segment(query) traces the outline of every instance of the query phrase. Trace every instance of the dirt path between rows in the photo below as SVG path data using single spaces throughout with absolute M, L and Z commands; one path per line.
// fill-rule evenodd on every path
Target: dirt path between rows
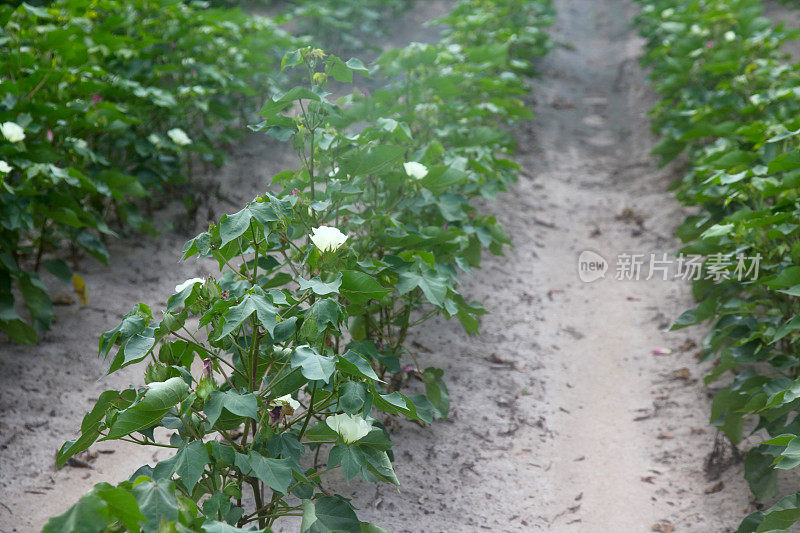
M 699 332 L 662 333 L 673 318 L 691 304 L 687 284 L 680 280 L 614 281 L 617 254 L 673 252 L 678 245 L 670 235 L 684 213 L 666 189 L 675 171 L 657 170 L 649 152 L 654 141 L 649 133 L 646 112 L 653 100 L 636 60 L 642 46 L 628 26 L 634 8 L 626 0 L 557 0 L 558 20 L 551 32 L 562 45 L 545 60 L 528 101 L 538 116 L 517 131 L 523 175 L 513 191 L 484 207 L 497 214 L 516 245 L 504 258 L 487 258 L 483 269 L 465 281 L 465 295 L 483 301 L 491 313 L 482 323 L 482 337 L 467 338 L 457 322 L 435 321 L 410 339 L 423 360 L 446 369 L 453 406 L 451 419 L 428 428 L 400 420 L 394 429 L 396 468 L 402 487 L 337 482 L 331 488 L 353 496 L 362 517 L 395 532 L 514 531 L 645 532 L 660 524 L 658 531 L 729 531 L 749 509 L 748 492 L 737 464 L 712 479 L 703 469 L 717 434 L 706 426 L 708 402 L 694 358 Z M 166 234 L 159 238 L 114 244 L 112 268 L 85 266 L 93 302 L 86 308 L 71 306 L 58 310 L 58 323 L 36 348 L 0 347 L 0 532 L 37 531 L 49 516 L 61 512 L 97 481 L 123 479 L 140 465 L 154 459 L 151 450 L 101 443 L 87 468 L 70 467 L 54 472 L 56 447 L 72 436 L 99 391 L 140 382 L 134 371 L 97 381 L 106 365 L 95 358 L 97 334 L 113 326 L 135 302 L 146 301 L 158 310 L 176 282 L 213 272 L 205 263 L 175 264 L 185 235 Z M 219 175 L 227 202 L 213 204 L 201 214 L 214 219 L 264 190 L 267 176 L 296 164 L 286 149 L 261 137 L 250 137 Z M 583 284 L 578 277 L 577 254 L 586 249 L 599 253 L 611 263 L 605 279 Z M 441 14 L 446 2 L 420 2 L 413 21 Z M 405 30 L 402 39 L 430 38 L 431 30 Z M 672 354 L 654 356 L 653 349 L 671 348 Z M 180 223 L 179 206 L 166 211 Z

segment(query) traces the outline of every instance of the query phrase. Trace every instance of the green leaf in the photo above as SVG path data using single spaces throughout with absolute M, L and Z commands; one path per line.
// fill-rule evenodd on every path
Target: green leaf
M 61 259 L 53 259 L 42 262 L 47 270 L 61 281 L 65 283 L 70 283 L 72 278 L 72 271 L 68 265 Z
M 363 356 L 352 350 L 348 350 L 342 355 L 337 356 L 339 361 L 339 367 L 343 372 L 353 376 L 366 378 L 377 381 L 383 382 L 375 372 L 369 362 Z
M 429 367 L 423 371 L 423 379 L 425 384 L 426 394 L 428 399 L 438 412 L 440 417 L 446 419 L 450 408 L 449 394 L 445 382 L 442 380 L 444 372 L 441 368 Z
M 366 302 L 370 299 L 380 299 L 392 290 L 382 286 L 371 276 L 363 272 L 351 270 L 346 270 L 342 272 L 341 285 L 341 293 L 352 302 L 358 304 L 362 304 Z
M 291 368 L 300 368 L 304 377 L 310 380 L 322 380 L 327 383 L 335 370 L 336 362 L 334 358 L 321 355 L 317 353 L 307 346 L 302 346 L 295 348 L 291 356 Z
M 38 343 L 39 338 L 36 330 L 20 319 L 16 319 L 14 320 L 0 320 L 0 329 L 5 333 L 15 342 L 20 344 L 31 345 Z
M 347 481 L 357 476 L 369 482 L 390 482 L 399 486 L 398 481 L 386 452 L 370 447 L 364 447 L 357 445 L 340 444 L 334 445 L 329 454 L 328 465 L 342 465 L 342 473 Z
M 305 436 L 310 440 L 316 442 L 329 442 L 336 441 L 339 437 L 338 433 L 328 426 L 326 422 L 321 421 L 317 423 L 307 431 Z
M 100 424 L 109 408 L 123 409 L 129 406 L 135 398 L 135 392 L 132 388 L 121 392 L 112 390 L 103 392 L 99 397 L 93 409 L 84 416 L 81 425 L 81 436 L 65 443 L 57 454 L 57 468 L 61 468 L 69 458 L 82 451 L 89 448 L 100 436 Z
M 712 226 L 701 234 L 701 238 L 711 238 L 723 236 L 728 234 L 732 232 L 734 228 L 734 224 L 717 224 Z
M 800 168 L 800 152 L 796 151 L 792 151 L 790 152 L 784 153 L 777 156 L 769 162 L 767 172 L 771 174 Z
M 19 278 L 19 286 L 23 297 L 33 319 L 35 327 L 40 331 L 49 329 L 53 318 L 52 305 L 45 286 L 36 274 L 25 274 Z
M 173 482 L 168 480 L 157 481 L 141 478 L 134 483 L 133 493 L 140 509 L 146 520 L 142 527 L 144 533 L 159 533 L 159 526 L 162 521 L 173 522 L 178 520 L 179 506 L 175 493 L 175 488 Z
M 246 476 L 254 476 L 275 491 L 284 494 L 288 493 L 288 488 L 293 481 L 292 469 L 291 467 L 292 461 L 289 459 L 282 459 L 266 458 L 254 451 L 250 451 L 247 455 L 236 453 L 235 465 Z
M 175 456 L 171 460 L 161 462 L 157 465 L 155 471 L 162 464 L 169 464 L 167 471 L 154 476 L 158 478 L 165 478 L 169 477 L 174 473 L 178 475 L 191 494 L 196 484 L 202 476 L 206 466 L 210 461 L 204 442 L 198 440 L 189 442 L 188 445 L 181 447 Z
M 145 519 L 138 507 L 136 500 L 130 492 L 121 488 L 113 486 L 107 483 L 99 483 L 93 490 L 107 505 L 107 509 L 111 516 L 119 520 L 122 525 L 124 525 L 127 531 L 138 532 L 140 531 L 139 523 L 144 521 Z
M 331 294 L 338 294 L 339 289 L 342 284 L 342 276 L 340 273 L 335 280 L 330 282 L 323 282 L 318 278 L 314 278 L 310 280 L 306 280 L 299 276 L 296 281 L 298 282 L 301 292 L 309 289 L 316 294 L 323 296 Z
M 301 527 L 301 533 L 361 533 L 361 525 L 351 505 L 345 500 L 338 496 L 323 496 L 315 501 L 303 500 L 303 517 Z
M 735 533 L 766 533 L 771 532 L 776 533 L 786 531 L 800 519 L 800 493 L 796 493 L 785 497 L 768 509 L 764 511 L 758 511 L 747 516 L 740 525 Z
M 744 476 L 748 483 L 751 491 L 758 501 L 763 501 L 774 498 L 778 493 L 776 472 L 772 469 L 773 457 L 762 452 L 765 447 L 761 446 L 749 450 L 745 459 L 745 466 Z
M 781 271 L 781 272 L 764 283 L 771 289 L 784 289 L 788 287 L 792 287 L 800 284 L 800 266 L 791 266 Z
M 445 299 L 447 295 L 447 288 L 441 280 L 430 275 L 431 274 L 423 275 L 411 272 L 408 272 L 400 274 L 397 288 L 399 293 L 403 294 L 417 287 L 419 287 L 430 303 L 438 307 L 443 307 Z
M 800 315 L 796 315 L 780 327 L 776 332 L 772 339 L 771 344 L 776 342 L 790 333 L 795 331 L 800 330 Z
M 259 321 L 269 332 L 272 335 L 277 324 L 277 310 L 268 300 L 264 295 L 258 294 L 247 294 L 244 298 L 241 303 L 227 310 L 225 316 L 224 325 L 220 334 L 218 335 L 217 340 L 222 339 L 238 327 L 253 314 L 255 313 Z
M 219 223 L 221 242 L 220 246 L 223 246 L 235 239 L 239 238 L 250 226 L 252 215 L 251 211 L 246 207 L 235 214 L 222 216 Z
M 781 453 L 779 459 L 775 461 L 775 468 L 785 470 L 792 469 L 800 465 L 800 437 L 798 437 L 789 441 L 789 442 Z
M 329 326 L 333 329 L 338 329 L 338 325 L 342 317 L 342 313 L 341 306 L 337 302 L 329 298 L 317 300 L 310 308 L 310 314 L 316 326 L 319 333 L 323 333 Z
M 356 414 L 362 410 L 367 400 L 367 388 L 363 383 L 359 383 L 347 380 L 339 388 L 339 406 L 348 414 Z
M 222 412 L 223 408 L 235 415 L 250 418 L 254 420 L 258 420 L 258 401 L 253 393 L 240 394 L 237 392 L 231 390 L 227 391 L 212 391 L 204 408 L 204 412 L 210 424 L 214 425 Z
M 402 146 L 380 145 L 367 152 L 357 152 L 349 155 L 341 162 L 341 169 L 346 173 L 352 176 L 364 176 L 373 174 L 389 166 L 402 160 L 407 149 Z
M 96 494 L 89 493 L 64 513 L 50 519 L 41 531 L 45 533 L 99 533 L 104 531 L 110 520 L 107 514 L 106 503 Z
M 148 385 L 148 389 L 140 400 L 129 407 L 119 412 L 107 436 L 101 440 L 115 439 L 129 434 L 133 432 L 148 428 L 160 421 L 173 407 L 185 399 L 190 393 L 189 387 L 181 377 L 174 377 L 162 382 L 153 382 Z

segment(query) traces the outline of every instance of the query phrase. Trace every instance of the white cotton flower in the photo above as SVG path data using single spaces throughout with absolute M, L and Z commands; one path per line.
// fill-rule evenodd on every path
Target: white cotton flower
M 153 144 L 156 145 L 160 144 L 161 139 L 160 138 L 157 134 L 153 133 L 151 133 L 147 138 L 148 141 Z
M 350 444 L 359 440 L 365 436 L 371 431 L 372 427 L 371 423 L 359 416 L 354 416 L 346 414 L 337 414 L 326 419 L 326 424 L 333 430 L 341 436 L 345 443 Z
M 412 161 L 403 163 L 403 166 L 407 175 L 413 178 L 418 180 L 424 178 L 428 174 L 428 170 L 426 166 L 420 163 Z
M 294 411 L 300 408 L 300 403 L 296 400 L 289 394 L 276 398 L 269 402 L 269 407 L 272 408 L 286 406 L 290 407 Z
M 4 123 L 0 124 L 0 131 L 5 138 L 9 141 L 13 143 L 19 142 L 25 139 L 26 135 L 25 136 L 24 130 L 21 126 L 14 122 L 9 121 Z
M 662 18 L 669 18 L 673 16 L 674 14 L 674 9 L 670 8 L 666 8 L 668 9 L 663 10 L 661 14 Z
M 726 41 L 731 42 L 735 40 L 736 39 L 736 35 L 734 31 L 729 31 L 725 32 L 724 37 Z
M 13 167 L 3 160 L 0 160 L 0 174 L 6 174 L 11 171 Z
M 347 240 L 348 236 L 344 234 L 337 228 L 329 226 L 322 226 L 313 229 L 310 238 L 316 247 L 322 252 L 331 251 L 335 251 Z
M 178 128 L 173 128 L 166 133 L 174 143 L 180 146 L 184 146 L 192 143 L 192 141 L 186 133 L 182 129 Z
M 204 283 L 206 279 L 197 277 L 198 278 L 192 278 L 183 282 L 175 287 L 175 293 L 180 293 L 188 287 L 192 286 L 197 283 Z

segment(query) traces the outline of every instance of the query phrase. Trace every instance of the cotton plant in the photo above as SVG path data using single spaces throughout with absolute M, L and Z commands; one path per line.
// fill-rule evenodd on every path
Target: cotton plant
M 234 531 L 252 526 L 266 532 L 285 516 L 302 516 L 301 531 L 381 531 L 377 526 L 359 522 L 351 502 L 327 489 L 330 475 L 398 485 L 385 420 L 393 415 L 427 425 L 449 415 L 449 397 L 442 370 L 429 365 L 406 344 L 410 331 L 437 315 L 458 319 L 468 333 L 476 333 L 483 308 L 459 294 L 459 272 L 479 267 L 483 247 L 500 254 L 508 240 L 492 217 L 479 213 L 471 199 L 492 196 L 509 182 L 515 166 L 498 154 L 509 153 L 513 145 L 498 122 L 526 116 L 519 109 L 520 82 L 510 54 L 498 54 L 490 64 L 468 62 L 473 35 L 465 19 L 470 9 L 490 13 L 494 2 L 465 0 L 452 18 L 453 33 L 433 48 L 417 45 L 387 53 L 381 64 L 393 81 L 386 91 L 399 96 L 373 101 L 360 92 L 333 103 L 326 88 L 331 82 L 348 83 L 370 71 L 357 59 L 344 60 L 314 47 L 299 48 L 283 57 L 282 68 L 299 70 L 305 83 L 267 99 L 253 128 L 289 143 L 297 153 L 301 168 L 273 176 L 276 193 L 266 193 L 215 223 L 184 245 L 183 259 L 204 258 L 216 262 L 214 273 L 177 283 L 160 315 L 141 302 L 100 339 L 99 348 L 111 374 L 132 365 L 144 366 L 145 386 L 104 392 L 82 422 L 80 436 L 64 444 L 57 456 L 59 466 L 100 439 L 169 449 L 172 457 L 140 468 L 130 479 L 116 486 L 99 484 L 68 512 L 50 521 L 46 533 L 91 513 L 136 527 L 166 522 L 188 531 Z M 438 55 L 446 76 L 457 76 L 470 90 L 460 97 L 431 99 L 430 91 L 443 73 L 425 65 Z M 424 104 L 441 129 L 433 128 L 413 111 Z M 411 378 L 421 381 L 417 392 L 402 387 Z M 501 81 L 492 86 L 481 82 L 491 76 Z M 499 30 L 489 37 L 503 43 Z M 467 132 L 479 132 L 483 137 L 464 137 Z M 494 111 L 481 105 L 491 98 Z
M 131 232 L 155 234 L 161 226 L 148 215 L 150 203 L 173 199 L 176 192 L 192 193 L 198 163 L 204 166 L 222 163 L 231 144 L 240 136 L 256 90 L 272 90 L 283 49 L 296 48 L 295 39 L 266 18 L 253 17 L 235 9 L 207 9 L 197 2 L 103 0 L 101 10 L 90 2 L 78 0 L 33 6 L 22 2 L 3 2 L 0 9 L 4 30 L 0 45 L 0 69 L 3 73 L 3 104 L 0 108 L 0 158 L 13 170 L 0 170 L 0 212 L 22 214 L 4 218 L 1 253 L 10 260 L 0 261 L 0 279 L 10 284 L 0 317 L 0 332 L 19 344 L 35 344 L 50 326 L 55 314 L 48 290 L 64 291 L 43 279 L 44 272 L 71 286 L 82 304 L 88 295 L 77 271 L 89 260 L 109 263 L 108 240 Z M 189 51 L 192 61 L 183 63 Z
M 700 352 L 701 359 L 714 363 L 704 381 L 715 386 L 710 421 L 744 456 L 743 469 L 755 502 L 775 502 L 772 507 L 761 506 L 744 518 L 736 531 L 743 533 L 791 529 L 800 516 L 800 501 L 796 491 L 780 499 L 781 470 L 796 469 L 799 446 L 797 390 L 800 341 L 796 300 L 800 281 L 795 228 L 800 220 L 797 198 L 800 101 L 794 97 L 800 66 L 786 62 L 785 49 L 797 43 L 797 33 L 762 17 L 763 5 L 756 0 L 717 0 L 690 5 L 672 0 L 657 0 L 652 10 L 643 10 L 635 19 L 646 42 L 644 61 L 652 70 L 650 82 L 661 97 L 651 112 L 653 128 L 661 137 L 653 152 L 666 163 L 684 154 L 685 176 L 674 188 L 679 200 L 691 208 L 692 214 L 675 230 L 685 246 L 679 251 L 703 265 L 692 283 L 697 305 L 678 316 L 672 330 L 707 322 L 709 327 Z

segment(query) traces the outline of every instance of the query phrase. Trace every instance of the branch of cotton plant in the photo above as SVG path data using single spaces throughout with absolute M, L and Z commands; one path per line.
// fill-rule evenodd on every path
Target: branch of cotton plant
M 268 385 L 264 389 L 260 394 L 259 392 L 259 397 L 267 395 L 271 388 L 279 383 L 289 375 L 289 374 L 282 376 L 283 371 L 289 363 L 288 359 L 281 367 L 276 374 L 276 375 Z
M 297 270 L 284 249 L 281 249 L 280 251 L 286 261 L 285 264 L 287 264 L 296 276 L 300 276 L 300 274 Z
M 317 381 L 314 381 L 309 402 L 311 408 L 308 409 L 307 416 L 298 436 L 298 441 L 304 435 L 313 414 L 313 410 L 314 398 L 317 388 Z
M 214 430 L 220 434 L 235 450 L 239 451 L 243 450 L 228 433 L 220 428 L 215 424 L 211 425 Z M 191 408 L 193 413 L 199 416 L 204 422 L 209 423 L 209 421 L 205 414 L 198 410 L 192 406 Z
M 255 230 L 255 226 L 251 226 L 251 231 L 253 238 L 253 244 L 252 244 L 254 251 L 253 274 L 253 283 L 256 283 L 257 278 L 257 274 L 259 255 L 258 249 L 259 245 L 257 242 L 256 234 Z
M 139 440 L 132 437 L 128 438 L 126 437 L 122 437 L 117 440 L 132 443 L 139 445 L 143 445 L 176 449 L 180 447 L 178 446 L 148 441 Z

